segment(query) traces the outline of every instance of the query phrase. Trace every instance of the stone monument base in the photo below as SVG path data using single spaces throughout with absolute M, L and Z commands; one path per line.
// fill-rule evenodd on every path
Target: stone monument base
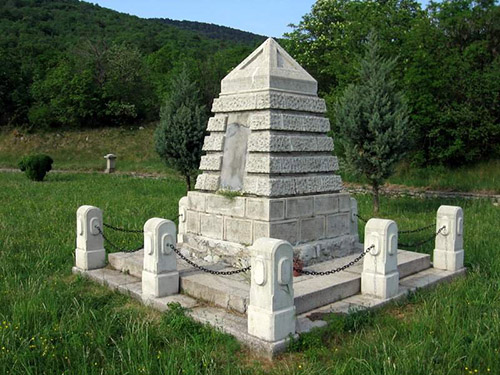
M 246 264 L 250 256 L 248 248 L 257 238 L 268 237 L 282 239 L 291 243 L 294 248 L 294 255 L 300 257 L 306 266 L 322 261 L 347 255 L 360 250 L 357 227 L 357 205 L 355 200 L 346 193 L 319 194 L 299 197 L 274 198 L 258 197 L 227 197 L 221 194 L 202 192 L 189 192 L 187 196 L 181 199 L 179 206 L 180 213 L 178 242 L 182 244 L 184 251 L 189 251 L 191 256 L 215 262 L 222 260 L 229 264 L 237 265 Z

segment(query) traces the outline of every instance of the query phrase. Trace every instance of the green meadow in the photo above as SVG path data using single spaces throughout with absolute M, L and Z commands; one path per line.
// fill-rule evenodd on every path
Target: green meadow
M 30 182 L 22 173 L 0 173 L 0 331 L 0 374 L 318 374 L 500 374 L 500 261 L 497 238 L 500 226 L 500 208 L 488 200 L 428 200 L 382 197 L 380 217 L 395 219 L 401 229 L 417 228 L 433 222 L 437 208 L 442 204 L 460 205 L 465 211 L 465 243 L 467 276 L 429 290 L 420 291 L 399 302 L 376 311 L 328 317 L 329 325 L 305 335 L 291 344 L 287 352 L 272 362 L 260 359 L 239 344 L 234 338 L 191 320 L 180 307 L 174 306 L 166 313 L 161 313 L 71 273 L 74 261 L 76 209 L 81 205 L 88 204 L 103 208 L 105 222 L 129 228 L 139 228 L 151 217 L 176 217 L 178 200 L 185 194 L 183 181 L 174 177 L 148 178 L 90 173 L 49 173 L 43 183 Z M 112 240 L 125 247 L 137 245 L 142 238 L 113 233 Z M 362 217 L 371 217 L 371 197 L 359 195 L 358 200 Z M 400 238 L 402 242 L 412 242 L 429 237 L 428 231 Z M 417 251 L 432 253 L 432 241 Z

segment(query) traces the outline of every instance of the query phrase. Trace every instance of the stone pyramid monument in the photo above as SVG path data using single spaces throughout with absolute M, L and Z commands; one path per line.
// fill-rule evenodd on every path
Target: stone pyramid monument
M 185 251 L 210 261 L 222 258 L 230 264 L 249 257 L 247 247 L 260 237 L 269 237 L 287 240 L 294 246 L 294 252 L 308 264 L 348 254 L 356 248 L 358 240 L 356 210 L 356 201 L 342 191 L 342 180 L 335 172 L 339 169 L 337 159 L 333 154 L 333 140 L 325 134 L 330 130 L 329 120 L 323 116 L 326 111 L 325 101 L 317 96 L 317 81 L 302 68 L 277 42 L 269 38 L 222 80 L 220 97 L 214 100 L 212 111 L 216 115 L 209 119 L 203 150 L 207 153 L 201 158 L 200 169 L 203 173 L 198 176 L 194 192 L 190 192 L 180 202 L 179 242 Z

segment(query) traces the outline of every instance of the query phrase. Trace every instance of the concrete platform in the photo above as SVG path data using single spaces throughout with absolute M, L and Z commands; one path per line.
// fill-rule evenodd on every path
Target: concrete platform
M 229 311 L 221 307 L 211 306 L 187 295 L 181 294 L 160 298 L 143 298 L 140 279 L 131 275 L 125 274 L 110 267 L 91 271 L 83 271 L 73 266 L 73 273 L 81 275 L 135 299 L 160 311 L 168 310 L 170 303 L 178 303 L 186 309 L 188 315 L 198 322 L 207 323 L 223 332 L 233 335 L 241 342 L 253 350 L 266 357 L 271 358 L 285 350 L 290 338 L 277 342 L 268 342 L 247 334 L 247 320 L 244 314 Z M 400 291 L 398 295 L 392 298 L 384 300 L 358 293 L 304 313 L 298 313 L 296 323 L 296 336 L 316 328 L 326 326 L 325 316 L 332 313 L 345 314 L 364 309 L 379 308 L 392 301 L 397 300 L 418 289 L 432 286 L 440 282 L 450 281 L 454 278 L 465 274 L 465 268 L 455 272 L 446 271 L 428 268 L 400 279 Z M 311 280 L 312 276 L 303 276 L 295 279 Z M 415 256 L 415 260 L 421 257 Z M 355 273 L 351 272 L 354 278 Z
M 182 293 L 204 301 L 217 306 L 243 314 L 246 313 L 249 301 L 250 277 L 248 273 L 228 276 L 221 276 L 213 275 L 196 270 L 180 260 L 178 266 L 180 277 L 180 286 Z M 330 275 L 320 276 L 305 275 L 294 278 L 295 305 L 297 314 L 301 314 L 319 307 L 323 306 L 359 293 L 361 289 L 362 260 L 345 271 Z M 426 269 L 430 267 L 430 255 L 398 250 L 398 267 L 401 279 Z M 108 258 L 111 267 L 137 277 L 141 278 L 143 251 L 135 253 L 119 253 L 109 254 Z M 316 264 L 306 268 L 306 270 L 325 271 L 340 267 L 354 259 L 356 254 Z M 220 264 L 207 266 L 205 262 L 196 260 L 201 264 L 215 270 L 230 270 L 233 268 Z

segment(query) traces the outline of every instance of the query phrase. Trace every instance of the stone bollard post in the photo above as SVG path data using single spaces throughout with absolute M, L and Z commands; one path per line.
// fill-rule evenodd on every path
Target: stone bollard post
M 115 167 L 116 155 L 112 154 L 108 154 L 103 157 L 107 160 L 107 167 L 104 173 L 111 173 L 115 172 Z
M 183 236 L 186 232 L 187 209 L 188 205 L 188 197 L 186 196 L 182 197 L 179 201 L 179 218 L 178 235 L 177 242 L 182 244 L 184 240 Z
M 356 236 L 356 242 L 360 241 L 359 240 L 358 225 L 358 216 L 357 218 L 358 212 L 358 205 L 356 199 L 351 197 L 350 200 L 351 211 L 350 214 L 350 233 L 351 235 Z
M 397 262 L 398 232 L 397 224 L 393 220 L 377 219 L 370 219 L 367 223 L 365 229 L 365 239 L 364 248 L 366 249 L 373 245 L 375 247 L 364 257 L 363 270 L 361 277 L 361 293 L 375 296 L 379 298 L 386 299 L 394 296 L 398 293 L 399 287 L 399 275 Z
M 464 267 L 463 233 L 464 227 L 464 220 L 462 208 L 455 206 L 449 206 L 441 205 L 437 212 L 436 227 L 436 233 L 444 226 L 446 227 L 436 236 L 434 253 L 433 258 L 433 264 L 434 268 L 451 271 L 456 271 Z
M 98 227 L 102 230 L 103 226 L 102 212 L 99 208 L 87 205 L 85 205 L 78 208 L 77 213 L 77 234 L 75 256 L 76 254 L 76 266 L 78 269 L 86 271 L 105 267 L 106 263 L 106 253 L 104 248 L 103 237 L 100 233 Z
M 268 238 L 259 238 L 250 249 L 251 253 L 251 276 L 250 299 L 248 310 L 248 333 L 261 339 L 271 342 L 280 341 L 295 333 L 295 313 L 292 268 L 293 260 L 293 249 L 289 242 Z
M 162 297 L 179 293 L 179 274 L 177 270 L 177 262 L 176 255 L 170 245 L 175 245 L 176 233 L 176 229 L 175 224 L 171 221 L 159 218 L 152 218 L 147 221 L 144 226 L 144 259 L 142 277 L 142 289 L 143 297 Z

